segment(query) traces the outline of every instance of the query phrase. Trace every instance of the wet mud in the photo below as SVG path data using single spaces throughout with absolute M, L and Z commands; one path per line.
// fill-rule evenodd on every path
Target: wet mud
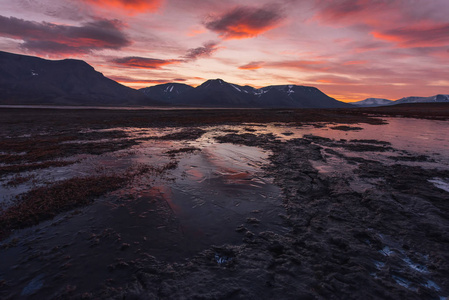
M 86 182 L 81 178 L 115 178 L 109 190 L 91 180 L 94 190 L 57 197 L 58 201 L 84 199 L 89 201 L 59 210 L 48 218 L 18 226 L 0 242 L 0 297 L 6 299 L 99 299 L 361 299 L 444 299 L 449 296 L 449 138 L 445 121 L 386 118 L 353 123 L 337 122 L 354 116 L 333 116 L 333 111 L 328 121 L 284 123 L 233 123 L 236 115 L 229 116 L 228 122 L 200 127 L 197 123 L 180 126 L 110 126 L 95 128 L 75 123 L 76 132 L 89 132 L 91 148 L 95 142 L 117 144 L 106 151 L 91 154 L 84 145 L 65 156 L 50 157 L 46 160 L 23 159 L 24 163 L 71 162 L 67 165 L 20 170 L 1 175 L 4 211 L 40 192 L 34 204 L 48 203 L 46 191 L 64 191 L 67 183 Z M 4 148 L 2 155 L 24 155 L 25 149 L 14 151 Z M 74 147 L 87 139 L 73 138 L 71 142 Z M 16 145 L 12 135 L 1 142 Z M 1 161 L 3 167 L 23 163 Z M 421 129 L 408 132 L 410 123 Z M 164 124 L 180 122 L 165 117 Z M 281 111 L 277 115 L 292 115 L 291 111 Z M 113 132 L 110 137 L 102 132 Z

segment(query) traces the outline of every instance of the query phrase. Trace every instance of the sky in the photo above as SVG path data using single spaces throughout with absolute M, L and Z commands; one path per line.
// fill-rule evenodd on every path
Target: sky
M 132 88 L 140 88 L 162 83 L 175 82 L 196 86 L 208 79 L 220 78 L 231 83 L 261 87 L 269 85 L 290 84 L 314 86 L 338 100 L 350 102 L 372 97 L 395 100 L 407 96 L 431 96 L 437 94 L 449 94 L 449 0 L 226 0 L 8 0 L 0 0 L 0 50 L 50 59 L 76 58 L 84 60 L 106 76 Z

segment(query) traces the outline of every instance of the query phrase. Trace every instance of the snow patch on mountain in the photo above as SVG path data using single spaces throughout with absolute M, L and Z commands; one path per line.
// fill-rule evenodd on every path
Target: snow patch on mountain
M 237 87 L 237 86 L 233 84 L 229 84 L 237 90 L 237 91 L 242 92 L 242 90 Z

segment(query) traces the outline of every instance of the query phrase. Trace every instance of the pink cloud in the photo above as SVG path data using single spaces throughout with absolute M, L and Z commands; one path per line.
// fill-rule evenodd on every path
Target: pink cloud
M 262 68 L 264 64 L 264 62 L 260 61 L 254 61 L 249 63 L 248 63 L 244 65 L 238 67 L 239 69 L 244 70 L 256 70 Z

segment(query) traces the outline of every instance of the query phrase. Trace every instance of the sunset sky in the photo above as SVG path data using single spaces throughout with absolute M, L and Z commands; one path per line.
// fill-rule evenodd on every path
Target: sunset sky
M 430 96 L 440 93 L 449 94 L 449 0 L 290 0 L 276 1 L 254 0 L 197 0 L 0 0 L 0 50 L 52 59 L 75 58 L 84 60 L 108 77 L 133 88 L 139 88 L 167 82 L 180 82 L 196 86 L 208 79 L 220 78 L 229 82 L 257 87 L 278 84 L 293 84 L 314 86 L 341 101 L 354 101 L 372 97 L 395 99 L 407 96 Z

